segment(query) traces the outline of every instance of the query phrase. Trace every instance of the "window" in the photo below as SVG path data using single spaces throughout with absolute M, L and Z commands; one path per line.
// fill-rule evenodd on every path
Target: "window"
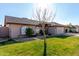
M 28 27 L 24 26 L 21 28 L 21 34 L 23 35 L 27 34 L 25 32 Z
M 39 27 L 36 27 L 36 33 L 39 33 L 40 29 Z

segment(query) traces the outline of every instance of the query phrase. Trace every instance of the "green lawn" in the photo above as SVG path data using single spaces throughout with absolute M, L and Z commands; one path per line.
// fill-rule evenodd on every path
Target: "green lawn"
M 47 38 L 47 55 L 50 56 L 70 56 L 74 55 L 75 56 L 79 56 L 79 37 L 68 37 L 64 36 L 62 37 L 57 37 Z M 31 41 L 18 43 L 6 44 L 0 45 L 0 55 L 3 56 L 42 56 L 43 54 L 43 40 L 33 40 Z

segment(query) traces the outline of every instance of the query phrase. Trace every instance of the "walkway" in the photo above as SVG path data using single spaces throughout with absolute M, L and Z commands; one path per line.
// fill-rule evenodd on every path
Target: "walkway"
M 79 33 L 66 33 L 65 35 L 77 36 L 79 36 Z
M 43 38 L 43 36 L 39 36 L 35 37 L 25 38 L 18 38 L 12 39 L 18 42 L 26 41 L 37 40 L 37 39 L 40 40 L 38 39 Z M 66 33 L 62 35 L 73 36 L 79 36 L 79 33 Z M 0 38 L 0 42 L 3 42 L 9 40 L 6 38 Z
M 36 37 L 25 38 L 19 38 L 13 39 L 18 42 L 25 41 L 37 40 L 38 39 L 43 38 L 43 36 L 38 36 Z
M 8 38 L 0 38 L 0 42 L 3 42 L 8 40 Z

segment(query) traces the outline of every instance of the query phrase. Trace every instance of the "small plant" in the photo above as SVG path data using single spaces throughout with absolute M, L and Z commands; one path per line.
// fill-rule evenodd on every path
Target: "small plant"
M 43 31 L 41 30 L 39 31 L 40 35 L 43 35 Z M 45 34 L 48 35 L 48 31 L 46 30 L 45 29 Z
M 27 28 L 26 31 L 26 36 L 31 37 L 34 33 L 35 32 L 31 29 L 33 28 Z

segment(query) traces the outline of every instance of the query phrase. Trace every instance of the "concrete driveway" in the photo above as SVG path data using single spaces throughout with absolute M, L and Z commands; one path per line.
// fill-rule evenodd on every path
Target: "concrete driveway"
M 79 36 L 79 33 L 65 33 L 65 35 L 75 36 Z

